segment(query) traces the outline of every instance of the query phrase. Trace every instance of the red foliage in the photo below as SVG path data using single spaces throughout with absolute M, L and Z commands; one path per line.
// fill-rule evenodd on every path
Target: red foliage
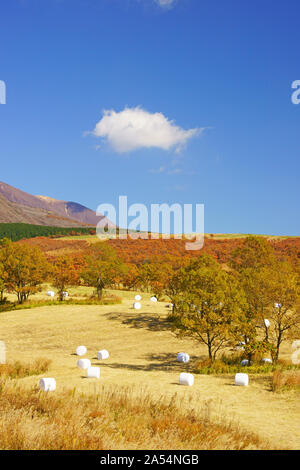
M 199 251 L 187 251 L 185 248 L 185 240 L 167 239 L 138 239 L 134 240 L 130 239 L 122 239 L 108 240 L 107 243 L 117 250 L 118 255 L 125 263 L 133 265 L 140 265 L 156 257 L 181 258 L 184 260 L 199 256 L 203 253 L 209 254 L 222 264 L 228 264 L 233 250 L 243 245 L 244 239 L 242 238 L 225 239 L 217 240 L 213 238 L 205 238 L 204 247 Z M 65 240 L 57 238 L 55 239 L 44 237 L 38 237 L 17 242 L 40 247 L 50 261 L 61 255 L 67 254 L 73 257 L 75 264 L 79 267 L 84 266 L 84 255 L 88 252 L 89 243 L 84 240 Z M 283 257 L 288 259 L 293 263 L 300 259 L 300 238 L 289 238 L 287 239 L 279 239 L 268 241 L 274 246 L 275 252 L 281 259 Z

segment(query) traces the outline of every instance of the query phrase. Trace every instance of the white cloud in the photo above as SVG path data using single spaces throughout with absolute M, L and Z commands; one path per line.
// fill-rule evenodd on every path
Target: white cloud
M 93 134 L 107 141 L 114 150 L 120 153 L 124 153 L 143 148 L 159 148 L 165 150 L 173 148 L 178 152 L 185 145 L 188 140 L 195 136 L 200 134 L 204 129 L 196 128 L 185 130 L 176 125 L 161 113 L 151 113 L 138 107 L 134 108 L 125 108 L 123 111 L 117 112 L 113 110 L 105 110 L 101 119 L 96 125 Z
M 156 174 L 160 174 L 165 172 L 165 168 L 166 167 L 162 166 L 157 169 L 152 169 L 148 171 L 151 173 Z
M 170 175 L 174 175 L 179 174 L 183 172 L 183 170 L 179 168 L 174 168 L 176 169 L 169 170 L 168 173 Z
M 156 2 L 159 6 L 164 7 L 168 7 L 172 6 L 175 2 L 175 0 L 156 0 Z

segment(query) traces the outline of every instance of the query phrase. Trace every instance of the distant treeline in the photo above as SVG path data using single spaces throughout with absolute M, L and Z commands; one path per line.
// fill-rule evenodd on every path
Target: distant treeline
M 8 238 L 13 241 L 17 241 L 25 238 L 25 239 L 42 236 L 47 237 L 71 236 L 93 234 L 97 233 L 94 228 L 88 227 L 62 227 L 46 226 L 36 225 L 21 223 L 0 223 L 0 238 Z

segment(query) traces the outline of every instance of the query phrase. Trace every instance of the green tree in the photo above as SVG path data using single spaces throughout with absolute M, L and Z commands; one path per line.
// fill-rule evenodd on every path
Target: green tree
M 285 261 L 277 261 L 272 270 L 268 268 L 265 273 L 265 277 L 266 281 L 265 286 L 266 294 L 269 300 L 269 316 L 271 324 L 271 337 L 275 348 L 274 361 L 278 361 L 281 343 L 285 340 L 290 339 L 298 339 L 300 332 L 300 287 L 298 274 L 293 269 L 289 262 Z
M 53 287 L 57 289 L 59 300 L 62 301 L 64 300 L 64 292 L 70 287 L 78 285 L 80 281 L 78 270 L 74 264 L 74 260 L 69 256 L 60 256 L 54 261 L 52 271 L 52 283 Z
M 18 301 L 21 305 L 31 295 L 40 291 L 42 283 L 47 279 L 49 275 L 50 267 L 40 249 L 30 247 L 24 244 L 9 243 L 5 243 L 4 247 L 0 251 L 0 263 L 2 275 L 2 288 L 17 295 Z
M 244 295 L 237 280 L 231 275 L 226 272 L 210 257 L 204 255 L 197 260 L 193 261 L 184 269 L 180 271 L 181 281 L 180 292 L 175 296 L 176 304 L 176 311 L 172 317 L 173 326 L 179 337 L 187 336 L 192 338 L 207 346 L 209 358 L 213 362 L 216 358 L 217 353 L 231 344 L 232 330 L 235 321 L 240 314 L 245 303 Z
M 235 249 L 232 254 L 230 264 L 232 268 L 239 272 L 240 272 L 244 269 L 252 268 L 256 269 L 265 266 L 269 266 L 273 264 L 275 260 L 274 250 L 270 243 L 264 238 L 252 235 L 245 238 L 242 246 Z
M 263 352 L 267 350 L 271 351 L 274 362 L 278 361 L 281 343 L 285 340 L 297 336 L 300 332 L 300 317 L 299 313 L 300 297 L 300 292 L 299 275 L 295 271 L 289 262 L 282 260 L 274 260 L 272 264 L 258 267 L 244 268 L 240 274 L 240 281 L 246 296 L 247 302 L 247 306 L 244 312 L 245 320 L 242 327 L 248 332 L 244 337 L 251 338 L 246 343 L 248 350 L 254 352 L 257 350 Z M 270 326 L 264 322 L 266 318 L 270 321 Z
M 169 280 L 172 276 L 173 272 L 172 266 L 162 257 L 156 257 L 145 263 L 141 267 L 139 273 L 139 282 L 143 288 L 151 291 L 156 297 L 159 300 L 165 292 Z
M 98 298 L 101 299 L 103 295 L 103 289 L 114 284 L 120 279 L 127 269 L 125 264 L 118 258 L 114 249 L 104 242 L 99 242 L 91 246 L 88 254 L 85 259 L 87 266 L 81 273 L 81 277 L 85 285 L 95 288 Z

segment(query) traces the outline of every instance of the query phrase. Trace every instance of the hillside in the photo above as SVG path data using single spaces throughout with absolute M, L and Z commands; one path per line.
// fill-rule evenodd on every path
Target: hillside
M 111 224 L 106 218 L 99 216 L 92 210 L 78 203 L 69 201 L 63 201 L 44 196 L 35 196 L 13 187 L 3 182 L 0 182 L 0 223 L 23 223 L 52 226 L 70 227 L 83 226 L 96 226 L 101 219 L 110 226 Z
M 76 220 L 72 220 L 67 217 L 62 217 L 56 214 L 50 213 L 44 209 L 32 207 L 12 202 L 7 199 L 0 193 L 0 223 L 24 223 L 36 225 L 54 226 L 67 227 L 78 227 L 84 225 Z
M 199 251 L 189 251 L 185 250 L 185 241 L 173 239 L 165 240 L 161 239 L 157 240 L 108 239 L 107 243 L 115 249 L 119 257 L 126 263 L 140 265 L 154 257 L 179 257 L 186 258 L 196 257 L 203 253 L 209 254 L 222 264 L 227 264 L 230 258 L 232 251 L 238 247 L 242 246 L 244 238 L 230 238 L 216 239 L 209 237 L 205 237 L 203 249 Z M 84 253 L 88 248 L 90 244 L 98 242 L 99 240 L 96 235 L 84 235 L 80 237 L 76 236 L 69 236 L 57 239 L 41 237 L 36 237 L 21 241 L 31 246 L 38 246 L 48 257 L 52 258 L 65 253 L 71 254 L 75 256 Z M 300 258 L 300 237 L 283 238 L 269 237 L 268 242 L 274 247 L 276 255 L 280 258 L 285 258 L 290 260 L 294 265 Z
M 60 448 L 59 444 L 68 442 L 68 430 L 74 429 L 76 438 L 70 440 L 69 447 L 90 448 L 92 443 L 77 437 L 82 430 L 90 434 L 86 424 L 90 422 L 97 435 L 103 437 L 102 449 L 125 448 L 202 448 L 200 442 L 201 434 L 197 422 L 203 412 L 206 417 L 203 448 L 236 448 L 231 441 L 225 440 L 220 428 L 208 438 L 209 422 L 226 423 L 229 436 L 234 434 L 235 424 L 239 430 L 235 441 L 243 448 L 262 448 L 263 444 L 240 434 L 245 432 L 257 434 L 262 441 L 269 442 L 271 447 L 299 449 L 300 429 L 299 425 L 300 413 L 299 394 L 295 392 L 273 393 L 270 388 L 271 374 L 251 375 L 249 387 L 234 387 L 234 374 L 218 375 L 195 374 L 195 382 L 193 387 L 178 386 L 178 378 L 181 371 L 193 372 L 197 361 L 205 359 L 207 353 L 205 347 L 188 338 L 178 339 L 170 330 L 167 320 L 168 309 L 165 302 L 150 303 L 150 295 L 142 292 L 132 292 L 118 291 L 118 296 L 122 296 L 122 304 L 110 305 L 74 305 L 44 306 L 23 311 L 1 312 L 1 339 L 7 343 L 7 362 L 12 362 L 22 354 L 21 363 L 32 363 L 39 358 L 51 359 L 52 363 L 46 376 L 54 377 L 58 388 L 48 400 L 58 400 L 68 408 L 58 406 L 55 418 L 43 412 L 47 398 L 39 405 L 36 388 L 42 376 L 28 376 L 14 381 L 25 390 L 16 398 L 16 385 L 8 403 L 3 389 L 1 397 L 2 409 L 6 403 L 7 410 L 3 415 L 3 428 L 9 437 L 5 448 L 13 448 L 16 441 L 13 436 L 20 435 L 21 448 Z M 87 356 L 93 365 L 101 368 L 100 380 L 85 378 L 86 373 L 76 366 L 78 357 L 73 353 L 78 344 L 83 344 L 88 348 Z M 142 405 L 146 400 L 170 407 L 174 418 L 186 412 L 189 419 L 174 423 L 170 416 L 161 416 L 157 407 L 152 407 L 150 414 Z M 178 351 L 187 351 L 192 358 L 187 365 L 175 361 Z M 79 287 L 69 290 L 72 297 L 91 293 L 93 289 Z M 136 293 L 142 294 L 142 310 L 136 311 L 131 306 Z M 102 348 L 108 349 L 110 356 L 106 361 L 99 361 L 95 353 Z M 88 398 L 94 400 L 87 420 L 81 411 Z M 290 360 L 290 345 L 287 341 L 282 348 L 281 360 Z M 110 407 L 116 396 L 122 398 L 111 412 L 113 417 L 109 416 Z M 37 297 L 45 300 L 48 286 Z M 104 423 L 103 429 L 95 428 L 100 423 Z M 61 419 L 66 421 L 65 426 L 60 427 Z M 180 408 L 180 412 L 173 408 L 177 403 Z M 144 424 L 144 413 L 149 421 Z M 118 416 L 124 416 L 122 425 Z M 216 440 L 211 447 L 211 438 Z M 103 401 L 108 394 L 108 402 Z M 75 397 L 79 397 L 80 407 Z

